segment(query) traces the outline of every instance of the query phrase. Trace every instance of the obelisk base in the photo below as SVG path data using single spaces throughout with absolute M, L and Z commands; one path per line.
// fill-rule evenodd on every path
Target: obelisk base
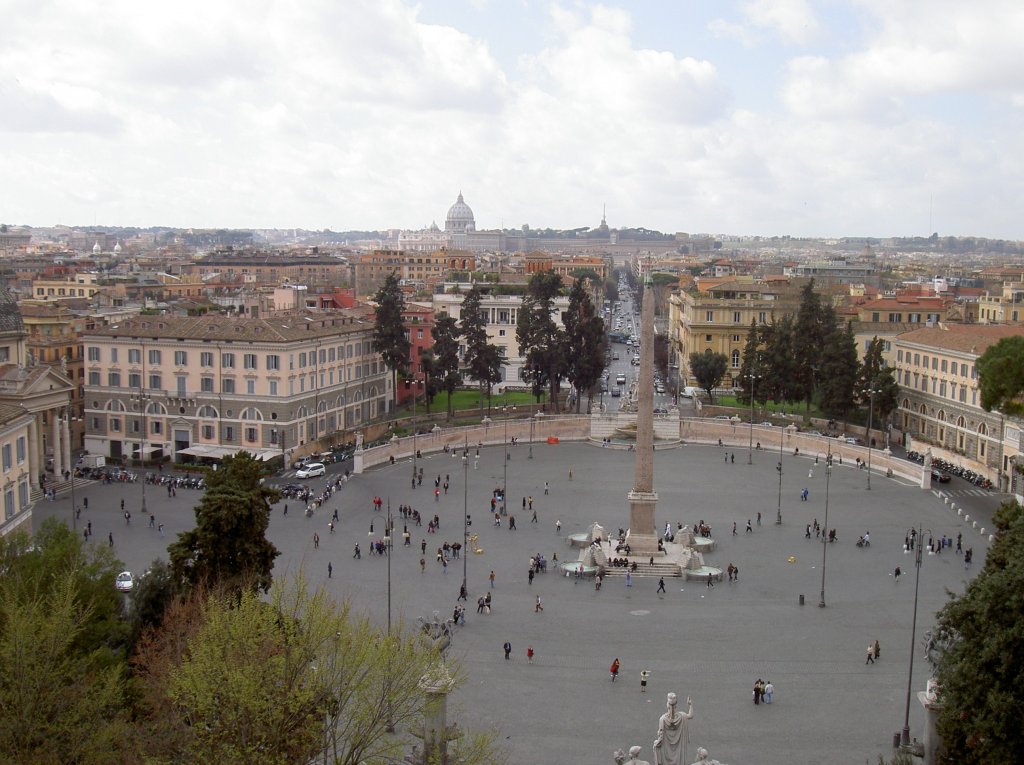
M 647 492 L 629 491 L 628 498 L 630 509 L 630 523 L 628 540 L 631 555 L 655 554 L 658 550 L 658 537 L 655 522 L 655 512 L 658 496 L 656 492 Z

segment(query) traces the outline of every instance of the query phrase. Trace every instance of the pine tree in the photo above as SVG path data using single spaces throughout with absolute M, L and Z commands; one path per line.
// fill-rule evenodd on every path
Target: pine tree
M 460 332 L 465 342 L 465 365 L 470 377 L 477 381 L 480 395 L 480 407 L 483 408 L 483 394 L 485 387 L 489 387 L 491 377 L 493 350 L 489 348 L 485 323 L 481 305 L 482 301 L 482 294 L 478 286 L 474 284 L 464 297 L 462 302 Z
M 834 319 L 830 325 L 824 311 L 820 296 L 814 290 L 814 281 L 812 278 L 801 290 L 801 301 L 794 328 L 793 347 L 795 362 L 793 382 L 793 391 L 795 398 L 805 400 L 808 412 L 819 377 L 815 372 L 821 362 L 821 356 L 827 340 L 831 335 L 834 328 Z
M 452 395 L 463 383 L 460 367 L 458 338 L 461 334 L 456 320 L 447 314 L 443 314 L 436 319 L 432 333 L 433 339 L 434 370 L 433 377 L 437 380 L 440 387 L 448 393 L 447 414 L 450 419 L 452 415 Z
M 380 354 L 386 367 L 392 371 L 392 388 L 395 399 L 391 403 L 392 409 L 397 399 L 397 389 L 399 371 L 404 374 L 408 367 L 411 345 L 406 333 L 403 318 L 405 303 L 397 275 L 393 271 L 385 279 L 375 297 L 376 306 L 373 340 L 374 349 Z
M 557 412 L 560 384 L 569 369 L 567 337 L 565 331 L 559 328 L 553 318 L 555 298 L 560 294 L 562 286 L 561 277 L 552 271 L 534 273 L 529 282 L 518 314 L 516 336 L 520 351 L 524 358 L 523 377 L 530 382 L 534 393 L 538 398 L 544 387 L 548 388 L 550 400 Z
M 848 323 L 844 329 L 834 329 L 821 350 L 818 382 L 821 409 L 831 416 L 845 418 L 853 407 L 857 394 L 856 386 L 860 370 L 852 324 Z
M 568 346 L 572 351 L 569 355 L 569 364 L 566 377 L 577 389 L 577 411 L 579 413 L 583 391 L 588 392 L 588 407 L 593 388 L 600 378 L 604 365 L 604 321 L 596 315 L 596 310 L 582 279 L 577 278 L 569 293 L 569 306 L 565 316 L 565 334 Z

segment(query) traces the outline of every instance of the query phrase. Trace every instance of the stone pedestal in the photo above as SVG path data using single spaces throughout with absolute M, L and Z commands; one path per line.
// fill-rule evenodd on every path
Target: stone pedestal
M 633 490 L 627 496 L 630 508 L 629 544 L 632 555 L 649 555 L 658 552 L 658 535 L 655 520 L 655 512 L 658 496 L 656 492 L 651 491 L 647 492 Z
M 924 742 L 924 765 L 936 765 L 938 755 L 942 750 L 942 741 L 937 732 L 937 717 L 943 706 L 934 695 L 927 692 L 918 692 L 917 697 L 925 711 Z

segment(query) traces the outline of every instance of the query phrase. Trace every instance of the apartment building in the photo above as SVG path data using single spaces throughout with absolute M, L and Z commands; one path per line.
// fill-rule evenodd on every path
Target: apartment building
M 1012 322 L 1019 322 L 1024 320 L 1024 282 L 1004 282 L 1000 290 L 993 293 L 987 292 L 978 299 L 978 319 L 981 324 L 994 324 Z
M 372 295 L 380 288 L 386 277 L 393 273 L 405 284 L 431 286 L 444 280 L 450 272 L 472 272 L 476 270 L 476 259 L 472 252 L 461 250 L 439 249 L 431 252 L 382 249 L 352 257 L 352 265 L 357 295 Z
M 739 281 L 731 280 L 716 284 L 702 291 L 673 293 L 669 300 L 669 341 L 673 361 L 679 365 L 680 386 L 697 385 L 689 369 L 689 355 L 694 352 L 702 353 L 708 350 L 726 355 L 728 362 L 728 371 L 723 386 L 738 385 L 743 353 L 751 323 L 764 324 L 798 311 L 800 303 L 800 285 L 777 281 L 769 282 Z
M 500 384 L 526 385 L 523 379 L 523 366 L 525 362 L 516 339 L 516 328 L 519 310 L 522 304 L 522 295 L 495 294 L 485 290 L 481 302 L 481 310 L 485 317 L 488 341 L 501 349 L 507 362 L 501 369 L 502 379 Z M 435 315 L 446 314 L 461 322 L 464 293 L 452 294 L 446 293 L 433 295 L 433 308 Z M 564 313 L 568 310 L 569 296 L 560 296 L 554 300 L 554 320 L 557 326 L 564 327 Z M 460 344 L 460 357 L 464 357 L 465 347 Z M 466 292 L 470 288 L 464 285 Z
M 191 317 L 152 316 L 138 317 L 84 333 L 86 379 L 86 448 L 114 459 L 169 456 L 180 462 L 196 457 L 222 457 L 246 449 L 266 460 L 303 444 L 359 426 L 387 412 L 393 397 L 391 376 L 372 346 L 373 320 L 366 311 L 315 312 L 305 310 L 263 318 L 211 316 Z
M 897 419 L 906 446 L 920 451 L 930 448 L 933 454 L 987 475 L 995 484 L 1000 475 L 1005 476 L 1020 453 L 1021 441 L 1007 441 L 1008 422 L 999 412 L 987 412 L 981 408 L 976 361 L 989 347 L 1005 337 L 1024 335 L 1024 326 L 940 324 L 899 334 L 894 341 L 896 357 L 895 372 L 901 390 Z M 1020 423 L 1011 422 L 1014 432 L 1020 432 Z
M 238 281 L 244 284 L 278 286 L 285 283 L 341 285 L 348 282 L 350 275 L 350 265 L 344 258 L 318 253 L 300 253 L 246 251 L 242 252 L 220 252 L 177 266 L 182 277 L 195 277 L 204 280 L 217 276 L 229 281 Z
M 58 301 L 74 298 L 92 298 L 101 290 L 96 273 L 77 273 L 64 278 L 38 278 L 32 281 L 32 297 L 38 300 Z

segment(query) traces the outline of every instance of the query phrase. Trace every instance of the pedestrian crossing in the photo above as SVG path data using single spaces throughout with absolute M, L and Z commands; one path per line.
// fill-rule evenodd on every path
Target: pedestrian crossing
M 996 496 L 993 492 L 985 489 L 977 488 L 971 488 L 969 489 L 947 490 L 933 490 L 933 493 L 937 498 L 948 497 L 952 498 L 967 496 L 989 497 Z

